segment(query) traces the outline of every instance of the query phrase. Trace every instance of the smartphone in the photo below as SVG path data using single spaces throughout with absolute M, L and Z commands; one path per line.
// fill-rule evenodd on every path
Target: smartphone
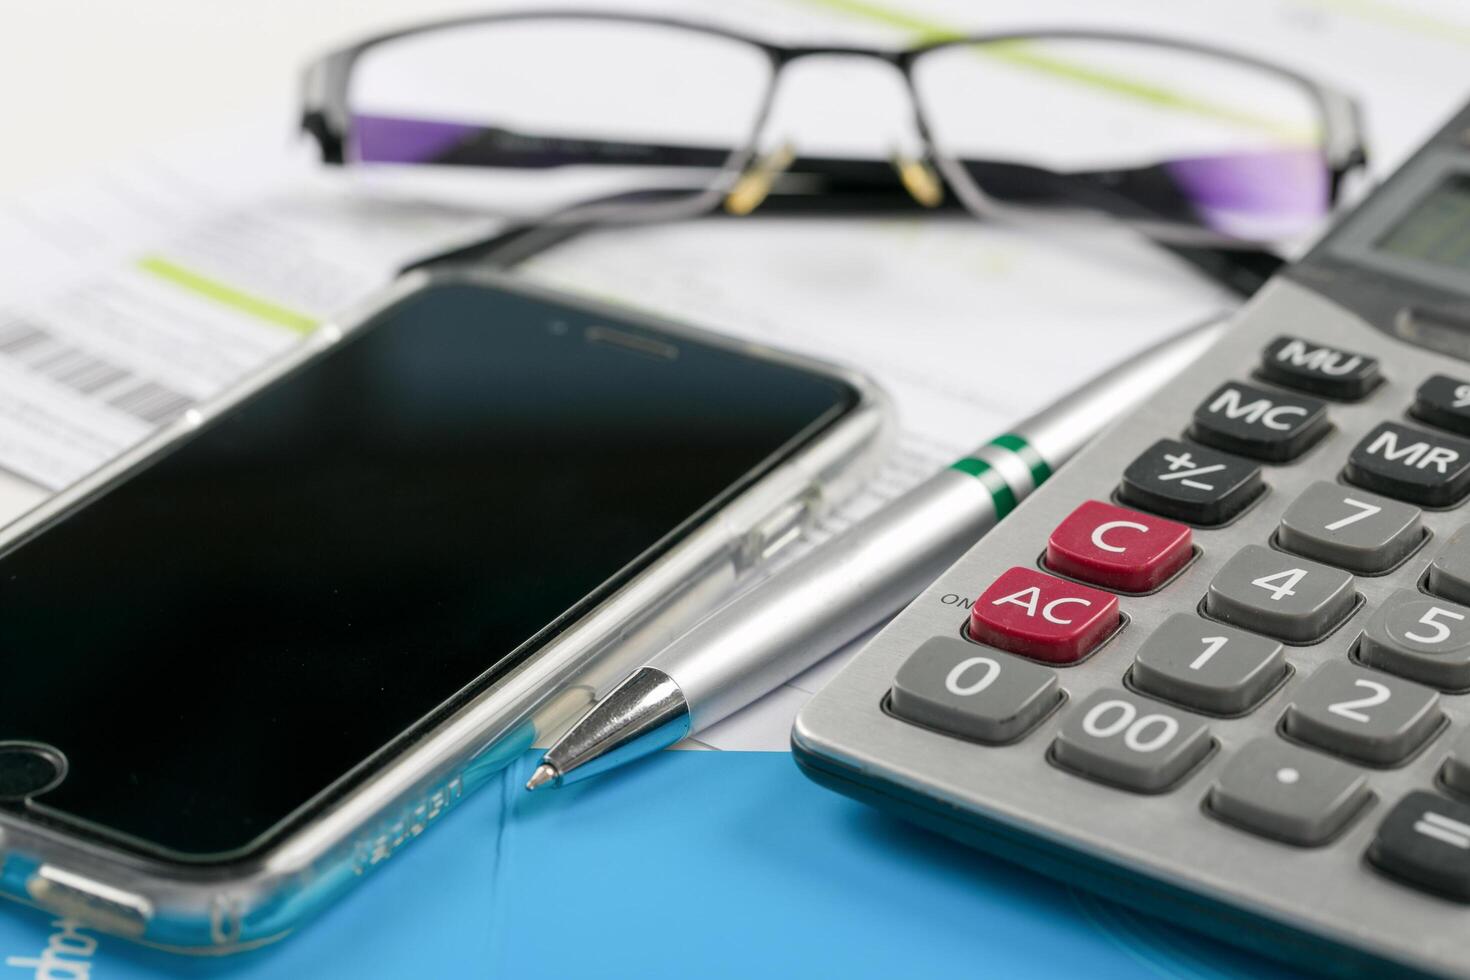
M 497 770 L 580 712 L 608 684 L 695 620 L 744 573 L 796 537 L 802 525 L 860 481 L 881 453 L 888 418 L 884 399 L 867 379 L 843 369 L 474 272 L 414 274 L 350 322 L 326 327 L 251 384 L 195 411 L 112 466 L 0 534 L 0 892 L 111 932 L 171 948 L 219 953 L 280 938 L 432 825 Z

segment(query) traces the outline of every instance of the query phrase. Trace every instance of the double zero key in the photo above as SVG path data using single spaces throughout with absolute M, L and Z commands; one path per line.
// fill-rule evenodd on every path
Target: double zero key
M 1052 757 L 1058 765 L 1090 778 L 1136 792 L 1156 793 L 1165 791 L 1184 777 L 1210 752 L 1213 742 L 1204 721 L 1122 690 L 1106 689 L 1098 691 L 1071 711 L 1052 746 Z

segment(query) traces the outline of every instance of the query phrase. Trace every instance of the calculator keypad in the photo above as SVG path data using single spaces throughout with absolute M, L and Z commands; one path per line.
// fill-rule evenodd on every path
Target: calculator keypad
M 1277 542 L 1283 549 L 1360 573 L 1373 574 L 1387 571 L 1404 559 L 1421 543 L 1423 537 L 1422 514 L 1417 508 L 1328 481 L 1322 481 L 1312 485 L 1287 507 L 1277 531 Z
M 1439 544 L 1443 521 L 1423 508 L 1452 508 L 1470 496 L 1470 382 L 1436 374 L 1420 386 L 1413 405 L 1384 405 L 1379 420 L 1363 422 L 1358 408 L 1332 407 L 1357 441 L 1314 455 L 1325 478 L 1306 484 L 1289 470 L 1334 427 L 1325 400 L 1370 403 L 1384 383 L 1380 361 L 1367 354 L 1280 335 L 1266 347 L 1254 377 L 1271 387 L 1231 381 L 1213 390 L 1196 409 L 1185 439 L 1160 439 L 1126 466 L 1113 501 L 1083 500 L 1052 528 L 1036 567 L 1011 567 L 972 603 L 965 638 L 928 640 L 903 663 L 890 690 L 891 715 L 985 745 L 1018 744 L 1074 776 L 1133 794 L 1175 794 L 1223 742 L 1222 756 L 1196 803 L 1223 826 L 1295 847 L 1326 848 L 1350 836 L 1357 861 L 1371 827 L 1354 828 L 1366 813 L 1379 820 L 1365 866 L 1424 891 L 1470 903 L 1470 730 L 1460 730 L 1423 785 L 1381 814 L 1376 803 L 1390 770 L 1412 774 L 1447 723 L 1446 698 L 1470 691 L 1470 520 Z M 1081 683 L 1078 702 L 1066 705 L 1067 668 L 1089 656 L 1127 621 L 1119 611 L 1132 603 L 1173 602 L 1171 612 L 1137 640 L 1131 663 L 1102 652 L 1078 673 L 1106 677 L 1101 688 Z M 1294 492 L 1271 521 L 1242 520 L 1252 536 L 1227 548 L 1212 540 L 1268 492 L 1262 463 Z M 1372 581 L 1399 573 L 1428 541 L 1433 558 L 1388 583 Z M 1199 556 L 1216 569 L 1206 584 L 1188 571 Z M 1029 732 L 1054 731 L 1043 745 L 1025 746 Z M 1405 409 L 1427 429 L 1392 420 Z M 1248 740 L 1236 738 L 1256 718 Z
M 1265 491 L 1259 467 L 1248 461 L 1172 439 L 1164 439 L 1154 444 L 1126 468 L 1117 494 L 1123 502 L 1162 516 L 1202 526 L 1217 526 L 1233 520 Z
M 1438 728 L 1442 719 L 1437 691 L 1376 671 L 1367 670 L 1345 661 L 1330 661 L 1319 668 L 1297 692 L 1285 715 L 1284 730 L 1292 737 L 1343 756 L 1376 765 L 1393 765 L 1411 756 Z
M 1363 806 L 1371 796 L 1365 775 L 1353 766 L 1268 736 L 1251 741 L 1240 748 L 1226 762 L 1208 796 L 1208 806 L 1218 816 L 1255 833 L 1301 846 L 1316 846 L 1330 840 Z
M 1225 451 L 1267 461 L 1281 462 L 1295 459 L 1318 441 L 1330 428 L 1325 404 L 1318 399 L 1276 392 L 1243 383 L 1232 382 L 1220 386 L 1205 399 L 1195 411 L 1189 434 L 1192 439 Z
M 988 743 L 1006 743 L 1021 736 L 1056 706 L 1062 695 L 1056 672 L 999 651 L 980 648 L 959 638 L 936 637 L 924 643 L 900 668 L 889 696 L 889 709 L 898 717 L 954 735 Z
M 1029 568 L 1013 567 L 1001 575 L 973 603 L 968 629 L 969 637 L 977 642 L 1041 661 L 1062 664 L 1072 663 L 1086 656 L 1117 629 L 1120 622 L 1117 598 L 1112 594 L 1057 578 Z
M 1276 384 L 1339 400 L 1358 400 L 1370 393 L 1381 381 L 1378 359 L 1370 356 L 1320 344 L 1295 336 L 1281 336 L 1272 341 L 1263 352 L 1260 367 L 1260 375 Z
M 1326 635 L 1350 614 L 1356 601 L 1352 576 L 1341 570 L 1258 545 L 1247 545 L 1231 557 L 1211 581 L 1205 601 L 1206 613 L 1219 620 L 1296 643 L 1307 643 Z
M 1176 783 L 1209 753 L 1212 743 L 1204 720 L 1119 689 L 1106 689 L 1097 692 L 1070 711 L 1052 747 L 1054 761 L 1085 776 L 1137 792 L 1162 792 Z
M 1163 518 L 1145 514 L 1097 501 L 1086 501 L 1051 532 L 1046 551 L 1046 563 L 1049 569 L 1105 588 L 1137 593 L 1146 592 L 1163 584 L 1191 560 L 1192 536 L 1188 527 Z
M 1449 436 L 1416 429 L 1394 422 L 1383 422 L 1366 435 L 1351 451 L 1344 475 L 1348 481 L 1368 489 L 1409 502 L 1432 507 L 1448 506 L 1458 502 L 1470 491 L 1470 442 Z
M 1241 713 L 1253 707 L 1282 680 L 1288 668 L 1281 643 L 1184 613 L 1172 615 L 1144 641 L 1128 674 L 1132 684 L 1145 693 L 1201 711 L 1227 715 Z

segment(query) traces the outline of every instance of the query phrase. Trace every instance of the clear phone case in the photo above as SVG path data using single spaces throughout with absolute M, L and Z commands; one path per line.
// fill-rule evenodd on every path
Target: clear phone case
M 149 945 L 196 953 L 230 953 L 281 939 L 394 855 L 521 753 L 565 727 L 619 677 L 689 626 L 746 573 L 864 479 L 882 457 L 889 433 L 889 402 L 868 378 L 843 368 L 538 288 L 486 271 L 413 272 L 340 323 L 324 327 L 271 367 L 172 424 L 94 475 L 57 495 L 0 532 L 0 554 L 129 474 L 156 453 L 322 352 L 377 313 L 422 287 L 447 282 L 470 282 L 577 307 L 839 378 L 859 391 L 859 402 L 848 414 L 794 453 L 513 672 L 442 721 L 431 732 L 267 850 L 230 866 L 194 866 L 151 859 L 28 820 L 16 812 L 0 811 L 0 894 Z

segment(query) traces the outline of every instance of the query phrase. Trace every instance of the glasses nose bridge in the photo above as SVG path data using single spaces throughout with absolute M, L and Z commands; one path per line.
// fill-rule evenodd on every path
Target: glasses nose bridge
M 915 124 L 923 137 L 924 124 L 909 74 L 910 53 L 901 49 L 890 49 L 853 45 L 799 45 L 782 47 L 773 46 L 768 49 L 774 59 L 776 71 L 775 83 L 772 87 L 772 95 L 778 89 L 785 68 L 804 59 L 825 57 L 852 58 L 867 62 L 875 61 L 892 69 L 897 73 L 899 83 L 908 101 Z
M 785 47 L 769 46 L 776 70 L 776 80 L 771 91 L 773 100 L 786 67 L 805 58 L 853 58 L 865 63 L 875 61 L 893 70 L 911 119 L 916 145 L 906 146 L 907 138 L 894 143 L 889 160 L 904 187 L 924 207 L 934 207 L 943 199 L 943 180 L 928 163 L 933 151 L 909 72 L 913 52 L 903 49 L 888 49 L 851 45 L 801 45 Z M 791 145 L 786 144 L 766 159 L 780 161 L 782 152 L 789 155 L 778 165 L 781 170 L 790 162 Z M 768 182 L 752 205 L 740 202 L 744 214 L 759 204 L 768 188 Z M 761 125 L 764 130 L 771 119 L 768 112 Z M 746 178 L 758 175 L 760 168 L 755 172 L 747 172 Z
M 806 58 L 825 56 L 847 57 L 879 61 L 903 72 L 903 52 L 878 48 L 848 45 L 801 45 L 772 49 L 778 68 Z
M 768 49 L 774 60 L 776 75 L 770 92 L 773 98 L 780 87 L 785 67 L 804 59 L 825 57 L 852 58 L 865 62 L 875 61 L 892 69 L 897 75 L 897 80 L 907 102 L 912 124 L 922 146 L 927 147 L 930 141 L 925 120 L 909 73 L 914 51 L 900 48 L 896 49 L 844 44 L 770 46 Z

